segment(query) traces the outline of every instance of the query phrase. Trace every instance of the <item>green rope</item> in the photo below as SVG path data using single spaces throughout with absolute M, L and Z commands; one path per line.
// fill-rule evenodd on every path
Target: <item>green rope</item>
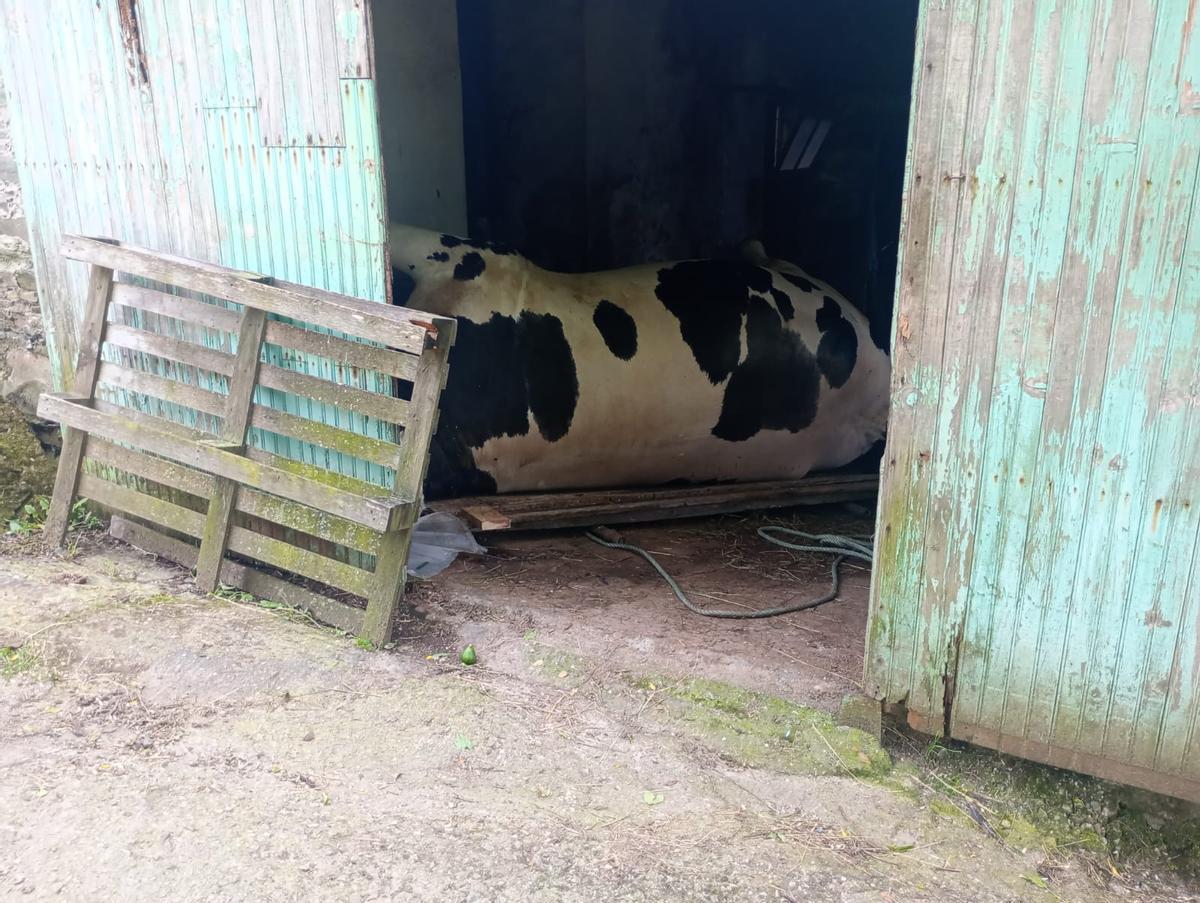
M 828 593 L 801 603 L 755 611 L 704 609 L 693 604 L 674 579 L 650 552 L 624 540 L 617 534 L 605 527 L 598 527 L 596 532 L 587 531 L 585 536 L 604 547 L 632 552 L 644 558 L 666 582 L 679 601 L 691 612 L 706 617 L 739 620 L 768 618 L 815 608 L 834 600 L 840 592 L 840 565 L 848 558 L 856 558 L 872 564 L 873 552 L 870 536 L 842 536 L 834 534 L 811 534 L 780 526 L 766 526 L 758 529 L 757 534 L 766 541 L 790 550 L 835 555 L 831 567 L 831 587 Z M 793 543 L 772 535 L 773 532 L 807 540 L 805 544 Z M 601 538 L 600 531 L 609 534 L 612 538 Z

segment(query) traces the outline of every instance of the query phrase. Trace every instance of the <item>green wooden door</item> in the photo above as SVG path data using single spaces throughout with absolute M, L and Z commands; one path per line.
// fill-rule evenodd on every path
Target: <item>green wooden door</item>
M 884 469 L 866 668 L 869 687 L 882 699 L 907 702 L 913 724 L 1016 754 L 1200 800 L 1200 238 L 1200 41 L 1195 0 L 933 0 L 922 5 L 895 326 L 892 418 Z

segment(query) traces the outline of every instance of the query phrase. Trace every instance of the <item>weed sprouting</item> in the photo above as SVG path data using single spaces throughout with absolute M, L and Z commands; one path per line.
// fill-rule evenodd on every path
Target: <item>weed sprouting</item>
M 10 520 L 6 532 L 11 535 L 26 535 L 41 531 L 45 526 L 51 504 L 50 496 L 36 496 L 32 502 L 26 503 L 16 517 Z M 68 531 L 93 531 L 102 527 L 102 522 L 91 510 L 87 499 L 80 498 L 72 504 L 68 522 Z

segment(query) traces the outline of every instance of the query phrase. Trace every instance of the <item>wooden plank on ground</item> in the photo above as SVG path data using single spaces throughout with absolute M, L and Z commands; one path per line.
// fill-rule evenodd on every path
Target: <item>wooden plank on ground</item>
M 867 475 L 816 475 L 793 481 L 775 481 L 695 487 L 618 490 L 593 490 L 576 492 L 499 495 L 440 500 L 429 504 L 430 508 L 463 517 L 476 531 L 553 529 L 686 518 L 745 511 L 874 499 L 878 488 L 878 476 Z

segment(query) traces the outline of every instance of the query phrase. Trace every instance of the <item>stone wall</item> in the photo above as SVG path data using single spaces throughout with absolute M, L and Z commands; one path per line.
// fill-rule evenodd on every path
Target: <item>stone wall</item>
M 50 453 L 59 442 L 55 425 L 36 422 L 34 415 L 38 394 L 49 389 L 50 369 L 44 341 L 31 255 L 25 236 L 26 232 L 10 129 L 6 95 L 0 83 L 0 533 L 4 532 L 10 518 L 36 496 L 48 494 L 52 489 L 55 465 Z
M 32 415 L 36 406 L 37 395 L 49 387 L 50 371 L 43 334 L 30 249 L 25 237 L 26 231 L 7 108 L 7 96 L 0 83 L 0 397 L 10 401 L 25 414 Z

